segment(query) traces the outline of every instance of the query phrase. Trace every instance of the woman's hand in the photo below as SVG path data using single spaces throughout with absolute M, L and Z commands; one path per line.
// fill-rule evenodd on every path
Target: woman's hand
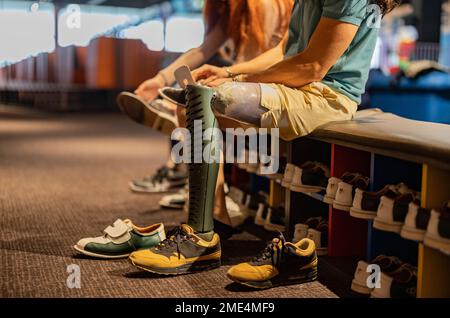
M 231 82 L 233 80 L 230 78 L 221 78 L 217 79 L 210 81 L 207 83 L 202 82 L 202 84 L 207 85 L 210 87 L 216 87 L 221 85 L 227 82 Z
M 206 64 L 192 71 L 192 75 L 195 81 L 203 80 L 205 84 L 219 78 L 225 78 L 229 77 L 229 75 L 225 69 L 226 68 L 222 68 Z
M 163 88 L 165 85 L 165 81 L 163 77 L 160 75 L 158 75 L 154 77 L 145 81 L 141 84 L 139 86 L 135 91 L 134 93 L 140 97 L 147 102 L 150 102 L 154 100 L 158 95 L 158 89 Z

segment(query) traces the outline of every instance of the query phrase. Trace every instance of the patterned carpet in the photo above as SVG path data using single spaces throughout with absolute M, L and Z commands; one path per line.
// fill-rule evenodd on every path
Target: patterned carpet
M 132 178 L 144 176 L 162 165 L 168 152 L 167 138 L 135 124 L 119 114 L 96 114 L 36 115 L 18 116 L 11 114 L 0 113 L 0 269 L 1 297 L 252 297 L 337 297 L 319 282 L 261 291 L 249 290 L 231 283 L 225 274 L 230 265 L 244 260 L 259 250 L 265 243 L 246 232 L 223 243 L 224 265 L 219 269 L 203 273 L 173 277 L 158 277 L 136 270 L 125 260 L 106 261 L 88 259 L 77 254 L 72 247 L 78 239 L 85 236 L 100 235 L 102 230 L 119 217 L 132 219 L 138 224 L 144 225 L 164 221 L 168 228 L 187 219 L 180 211 L 160 210 L 157 203 L 161 195 L 140 195 L 131 193 L 128 189 L 128 183 Z M 67 287 L 67 265 L 78 264 L 81 272 L 81 289 L 71 289 Z

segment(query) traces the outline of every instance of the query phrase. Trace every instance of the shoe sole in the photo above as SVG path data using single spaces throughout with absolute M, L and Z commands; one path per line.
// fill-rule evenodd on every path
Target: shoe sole
M 117 103 L 122 112 L 126 114 L 130 118 L 134 121 L 145 126 L 156 130 L 168 135 L 170 135 L 174 129 L 178 127 L 177 123 L 171 118 L 167 115 L 152 108 L 149 104 L 145 102 L 137 96 L 131 93 L 123 92 L 118 95 L 117 99 Z
M 370 295 L 372 291 L 372 289 L 368 288 L 369 287 L 363 285 L 354 279 L 353 278 L 351 286 L 351 290 L 357 293 L 365 295 Z
M 389 223 L 377 217 L 374 219 L 373 226 L 373 227 L 379 230 L 385 231 L 387 232 L 400 233 L 403 225 L 403 223 L 397 224 L 393 223 Z
M 373 220 L 376 216 L 376 211 L 369 211 L 357 209 L 353 207 L 351 207 L 350 210 L 350 215 L 353 217 L 368 220 Z
M 432 248 L 439 250 L 446 254 L 450 254 L 450 239 L 441 239 L 433 237 L 429 235 L 425 235 L 424 242 L 425 245 Z
M 424 230 L 419 230 L 415 228 L 411 228 L 404 225 L 402 229 L 400 234 L 401 236 L 402 237 L 409 240 L 417 241 L 419 242 L 424 240 L 425 235 L 426 231 Z
M 174 205 L 159 203 L 160 207 L 170 209 L 179 210 L 183 209 L 184 205 L 185 204 L 181 205 Z
M 76 245 L 74 245 L 74 249 L 79 252 L 83 254 L 94 258 L 109 259 L 121 259 L 129 257 L 129 255 L 132 253 L 127 254 L 117 255 L 109 255 L 99 254 L 87 251 L 81 248 Z
M 195 263 L 189 263 L 178 267 L 172 268 L 164 268 L 150 267 L 138 264 L 129 258 L 129 262 L 134 266 L 145 271 L 161 275 L 171 275 L 169 276 L 187 274 L 201 272 L 209 270 L 215 269 L 221 266 L 221 260 L 209 261 L 203 261 Z
M 132 182 L 129 183 L 129 187 L 133 192 L 144 193 L 166 193 L 172 191 L 177 188 L 183 187 L 186 183 L 185 181 L 181 181 L 179 182 L 174 182 L 171 186 L 164 190 L 159 190 L 151 191 L 153 190 L 148 190 L 144 188 L 137 186 Z
M 317 193 L 327 189 L 323 187 L 314 186 L 298 185 L 295 185 L 291 184 L 289 188 L 290 188 L 291 191 L 303 193 Z
M 334 209 L 335 209 L 343 211 L 349 212 L 352 206 L 351 205 L 343 204 L 334 200 L 333 204 L 332 204 Z
M 267 289 L 275 287 L 292 285 L 305 283 L 310 282 L 317 280 L 318 275 L 317 268 L 315 268 L 312 270 L 310 269 L 302 271 L 297 275 L 293 278 L 288 278 L 287 280 L 279 281 L 274 280 L 258 281 L 242 281 L 235 278 L 231 276 L 227 273 L 227 277 L 234 282 L 245 286 L 257 289 Z
M 323 199 L 323 202 L 331 205 L 332 204 L 333 204 L 335 198 L 327 195 L 325 195 Z

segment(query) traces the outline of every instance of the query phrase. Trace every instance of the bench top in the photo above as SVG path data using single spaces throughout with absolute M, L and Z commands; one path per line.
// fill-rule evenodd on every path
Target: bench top
M 340 145 L 377 153 L 388 156 L 410 161 L 429 164 L 446 169 L 450 169 L 450 125 L 426 122 L 408 119 L 389 113 L 385 113 L 378 109 L 369 109 L 357 112 L 354 119 L 350 121 L 339 121 L 326 124 L 316 129 L 309 137 L 312 138 Z

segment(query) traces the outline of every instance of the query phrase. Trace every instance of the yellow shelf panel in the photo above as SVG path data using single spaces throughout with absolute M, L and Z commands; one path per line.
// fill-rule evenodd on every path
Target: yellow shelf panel
M 270 180 L 270 187 L 269 202 L 268 202 L 270 206 L 277 206 L 284 203 L 285 201 L 285 193 L 284 189 L 279 183 L 274 180 Z
M 428 247 L 421 244 L 419 244 L 419 253 L 418 276 L 418 285 L 417 296 L 421 298 L 446 298 L 450 297 L 450 257 L 443 254 L 437 250 Z
M 418 266 L 418 275 L 417 296 L 422 298 L 439 297 L 450 297 L 450 257 L 437 250 L 428 247 L 419 243 Z M 446 201 L 450 199 L 450 171 L 440 169 L 424 164 L 422 171 L 421 203 L 423 207 L 430 208 L 440 207 Z
M 422 181 L 421 202 L 423 207 L 431 208 L 435 207 L 439 207 L 446 201 L 450 199 L 450 171 L 440 169 L 424 164 L 422 171 Z

